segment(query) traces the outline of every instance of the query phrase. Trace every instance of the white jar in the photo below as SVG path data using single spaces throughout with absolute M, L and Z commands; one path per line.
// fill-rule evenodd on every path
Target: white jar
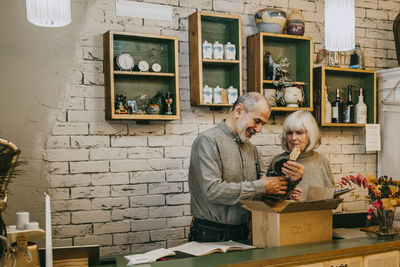
M 231 85 L 227 90 L 226 88 L 228 100 L 229 105 L 230 104 L 234 104 L 238 97 L 238 91 L 237 89 L 232 87 Z
M 235 45 L 228 42 L 228 43 L 224 45 L 224 58 L 227 60 L 235 60 L 236 54 L 236 50 Z
M 212 52 L 213 48 L 212 44 L 207 42 L 207 40 L 205 40 L 202 45 L 203 57 L 205 59 L 211 59 L 212 57 Z
M 213 97 L 213 89 L 207 85 L 206 84 L 203 88 L 203 103 L 212 103 Z
M 221 44 L 217 41 L 213 44 L 213 59 L 223 59 L 224 53 L 223 49 L 223 45 Z
M 222 89 L 217 85 L 213 90 L 213 103 L 218 104 L 222 104 Z

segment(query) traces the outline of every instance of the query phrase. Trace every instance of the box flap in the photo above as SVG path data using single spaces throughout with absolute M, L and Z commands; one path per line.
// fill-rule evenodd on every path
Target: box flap
M 318 210 L 334 209 L 344 200 L 340 198 L 334 198 L 332 199 L 321 200 L 315 201 L 303 201 L 283 200 L 278 202 L 268 201 L 269 200 L 264 201 L 260 201 L 242 200 L 243 207 L 251 211 L 252 210 L 281 213 L 296 212 Z

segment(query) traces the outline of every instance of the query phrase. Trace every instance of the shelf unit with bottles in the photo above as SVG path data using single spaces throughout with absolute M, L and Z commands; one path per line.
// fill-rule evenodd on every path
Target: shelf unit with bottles
M 327 87 L 328 101 L 332 103 L 336 98 L 336 89 L 339 89 L 341 99 L 346 103 L 347 99 L 348 84 L 354 86 L 351 92 L 354 105 L 357 105 L 359 94 L 359 89 L 363 87 L 363 94 L 364 102 L 367 106 L 367 123 L 376 123 L 376 74 L 374 70 L 351 69 L 323 66 L 321 66 L 314 68 L 314 98 L 315 104 L 314 115 L 321 126 L 336 127 L 364 127 L 366 124 L 348 123 L 330 123 L 326 122 L 321 118 L 325 118 L 325 92 L 324 88 Z
M 303 87 L 304 95 L 304 99 L 301 109 L 313 111 L 313 79 L 312 77 L 313 61 L 312 57 L 313 53 L 313 43 L 311 37 L 300 36 L 261 32 L 247 37 L 247 71 L 248 91 L 255 91 L 264 94 L 264 89 L 277 89 L 273 83 L 277 81 L 267 79 L 267 68 L 264 57 L 268 51 L 276 62 L 280 57 L 285 56 L 290 64 L 288 69 L 290 77 L 293 81 L 293 86 L 299 85 Z M 272 108 L 272 111 L 281 111 L 285 112 L 298 110 L 298 107 L 288 107 L 279 105 Z
M 225 101 L 223 104 L 213 103 L 204 103 L 203 92 L 204 85 L 214 88 L 218 86 L 224 89 L 231 87 L 238 89 L 238 96 L 242 95 L 242 40 L 241 17 L 237 15 L 233 15 L 198 11 L 189 16 L 190 75 L 191 99 L 192 106 L 205 106 L 216 107 L 233 106 Z M 202 49 L 202 45 L 205 40 L 211 44 L 217 41 L 221 44 L 225 44 L 229 42 L 235 46 L 236 52 L 235 60 L 217 59 L 207 59 L 203 58 Z
M 106 120 L 142 120 L 146 121 L 155 120 L 180 120 L 179 91 L 178 44 L 177 37 L 171 36 L 111 31 L 107 31 L 103 36 L 104 60 L 105 94 Z M 119 114 L 120 110 L 116 102 L 119 95 L 125 96 L 127 101 L 132 100 L 136 101 L 137 108 L 137 112 Z M 134 67 L 130 70 L 121 70 L 116 63 L 116 58 L 123 53 L 127 53 L 134 59 Z M 140 71 L 137 64 L 141 61 L 146 61 L 151 67 L 154 63 L 158 63 L 161 69 L 154 70 L 150 67 L 147 71 Z M 149 115 L 151 106 L 158 105 L 160 112 L 153 112 Z M 167 94 L 170 100 L 171 114 L 166 114 L 168 111 Z

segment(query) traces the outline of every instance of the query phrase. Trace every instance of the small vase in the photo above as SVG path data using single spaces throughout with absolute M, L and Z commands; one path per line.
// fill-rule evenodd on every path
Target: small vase
M 394 211 L 382 208 L 377 210 L 379 226 L 377 231 L 376 232 L 379 238 L 386 239 L 392 239 L 397 233 L 397 231 L 393 228 L 394 212 Z
M 305 27 L 304 18 L 300 12 L 300 10 L 296 8 L 292 8 L 294 9 L 291 9 L 291 13 L 288 17 L 287 22 L 287 32 L 288 34 L 301 36 L 304 35 Z
M 283 10 L 271 8 L 268 8 L 260 10 L 255 14 L 255 20 L 257 27 L 260 32 L 278 33 L 282 33 L 286 22 L 286 14 Z

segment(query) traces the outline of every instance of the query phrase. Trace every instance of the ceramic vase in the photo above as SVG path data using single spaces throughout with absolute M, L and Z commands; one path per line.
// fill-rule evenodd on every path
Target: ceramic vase
M 302 90 L 299 88 L 295 86 L 290 86 L 292 87 L 288 87 L 284 88 L 284 99 L 287 107 L 296 107 L 300 106 L 298 104 L 303 102 L 303 97 Z
M 255 20 L 257 27 L 260 32 L 278 33 L 282 33 L 285 25 L 286 23 L 286 14 L 283 10 L 271 8 L 266 8 L 268 9 L 263 9 L 258 11 L 255 15 Z
M 304 35 L 305 27 L 304 18 L 300 12 L 300 10 L 296 8 L 292 8 L 294 9 L 291 9 L 291 14 L 288 16 L 287 21 L 287 33 L 293 35 L 303 36 Z

